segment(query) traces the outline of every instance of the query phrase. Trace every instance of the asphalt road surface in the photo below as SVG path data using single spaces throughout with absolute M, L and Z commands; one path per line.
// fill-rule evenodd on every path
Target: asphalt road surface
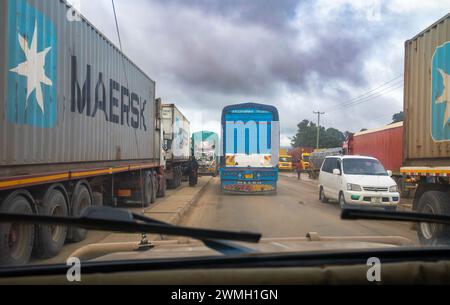
M 319 201 L 317 183 L 310 181 L 298 181 L 297 178 L 282 175 L 279 182 L 277 195 L 269 196 L 225 195 L 220 192 L 220 181 L 217 177 L 211 181 L 204 193 L 190 212 L 184 219 L 182 224 L 188 226 L 216 229 L 253 231 L 262 233 L 264 237 L 304 237 L 309 232 L 316 232 L 323 236 L 403 236 L 417 243 L 417 237 L 412 224 L 396 222 L 359 220 L 355 221 L 344 221 L 340 219 L 341 210 L 337 203 L 324 204 Z
M 340 209 L 337 203 L 324 204 L 319 201 L 317 183 L 311 180 L 298 181 L 295 174 L 281 174 L 278 194 L 271 196 L 248 196 L 226 195 L 220 192 L 220 178 L 213 178 L 200 197 L 183 218 L 181 225 L 193 227 L 239 231 L 243 230 L 263 233 L 263 237 L 305 237 L 308 232 L 316 232 L 323 236 L 402 236 L 417 242 L 416 232 L 412 230 L 412 224 L 408 223 L 372 221 L 344 221 L 340 219 Z M 30 264 L 49 264 L 62 263 L 76 250 L 83 246 L 94 243 L 102 243 L 112 234 L 108 232 L 89 231 L 87 239 L 79 243 L 67 243 L 57 257 L 45 260 L 33 259 Z M 134 212 L 141 213 L 143 209 L 136 207 L 130 209 Z M 170 200 L 175 191 L 167 192 L 167 199 Z M 165 204 L 160 202 L 151 207 L 154 208 Z M 138 235 L 131 235 L 133 241 L 137 241 Z M 128 241 L 129 235 L 124 234 L 124 242 Z

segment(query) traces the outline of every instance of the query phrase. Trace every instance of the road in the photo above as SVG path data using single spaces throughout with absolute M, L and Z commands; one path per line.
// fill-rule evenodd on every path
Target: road
M 65 263 L 72 253 L 82 247 L 92 244 L 110 242 L 122 242 L 139 241 L 140 235 L 138 234 L 114 234 L 110 232 L 98 231 L 89 231 L 86 239 L 80 242 L 76 243 L 66 243 L 63 248 L 61 252 L 55 257 L 48 259 L 39 259 L 33 258 L 30 263 L 35 265 L 44 264 L 56 264 Z M 132 213 L 142 214 L 144 210 L 154 209 L 163 204 L 162 199 L 158 199 L 157 203 L 156 203 L 149 208 L 121 206 L 119 208 L 129 209 Z M 174 194 L 178 191 L 184 192 L 182 191 L 188 188 L 187 183 L 183 183 L 183 185 L 177 190 L 166 190 L 166 199 L 171 200 Z M 165 219 L 159 219 L 163 221 Z
M 417 242 L 416 232 L 412 230 L 412 224 L 395 222 L 365 221 L 344 221 L 340 219 L 340 209 L 337 203 L 322 204 L 318 199 L 317 182 L 305 178 L 301 181 L 297 180 L 296 175 L 282 174 L 280 178 L 278 194 L 273 196 L 247 196 L 225 195 L 220 192 L 220 178 L 202 180 L 198 198 L 181 220 L 180 224 L 185 226 L 238 231 L 244 230 L 262 233 L 264 237 L 304 237 L 309 232 L 316 232 L 323 236 L 402 236 Z M 126 234 L 92 231 L 88 233 L 87 239 L 79 243 L 67 243 L 57 257 L 45 260 L 33 259 L 30 264 L 47 264 L 64 263 L 71 253 L 83 246 L 95 243 L 139 241 L 140 234 Z M 168 190 L 166 198 L 158 200 L 156 204 L 146 209 L 135 207 L 130 210 L 136 213 L 141 213 L 146 210 L 145 215 L 163 221 L 167 221 L 166 217 L 171 205 L 176 211 L 179 207 L 179 202 L 188 201 L 193 199 L 190 189 L 185 182 L 182 187 L 177 190 Z
M 323 236 L 402 236 L 417 242 L 416 234 L 411 223 L 372 221 L 359 220 L 355 221 L 344 221 L 340 219 L 340 209 L 337 203 L 322 204 L 318 199 L 318 191 L 316 183 L 311 181 L 298 181 L 293 176 L 284 175 L 280 177 L 278 194 L 273 196 L 247 196 L 225 195 L 220 192 L 220 182 L 218 178 L 212 180 L 202 196 L 181 223 L 186 226 L 230 230 L 241 230 L 259 232 L 265 237 L 304 237 L 309 232 L 316 232 Z

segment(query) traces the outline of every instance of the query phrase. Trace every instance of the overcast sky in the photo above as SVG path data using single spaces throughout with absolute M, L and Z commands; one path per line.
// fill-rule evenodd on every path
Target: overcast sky
M 224 106 L 244 102 L 255 102 L 275 105 L 279 109 L 282 129 L 282 145 L 288 145 L 298 123 L 304 119 L 316 120 L 312 110 L 328 112 L 321 120 L 325 127 L 334 127 L 344 131 L 358 131 L 363 128 L 375 128 L 389 123 L 393 114 L 402 110 L 403 98 L 401 83 L 404 66 L 404 43 L 450 11 L 450 0 L 389 0 L 383 1 L 317 0 L 115 0 L 125 53 L 157 83 L 157 95 L 165 102 L 175 103 L 191 119 L 193 131 L 208 130 L 220 132 L 220 114 Z M 117 43 L 111 0 L 78 0 L 83 14 L 113 41 Z M 381 88 L 372 92 L 365 102 L 352 107 L 339 106 L 384 84 Z

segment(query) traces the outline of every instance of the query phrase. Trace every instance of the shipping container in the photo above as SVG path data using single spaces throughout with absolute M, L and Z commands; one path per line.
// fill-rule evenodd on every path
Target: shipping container
M 375 129 L 365 131 L 354 134 L 348 143 L 348 154 L 374 157 L 380 161 L 385 166 L 386 170 L 390 170 L 400 176 L 400 169 L 402 165 L 403 157 L 403 146 L 401 145 L 403 142 L 403 122 L 393 124 Z
M 185 161 L 189 160 L 191 153 L 190 130 L 190 122 L 180 111 L 174 104 L 164 104 L 162 107 L 162 127 L 164 143 L 166 150 L 166 160 L 181 161 Z
M 179 187 L 184 179 L 189 181 L 189 186 L 195 186 L 198 181 L 198 174 L 197 167 L 193 161 L 192 146 L 193 145 L 190 133 L 190 122 L 180 111 L 174 104 L 162 104 L 161 108 L 162 132 L 163 144 L 162 161 L 165 171 L 165 177 L 167 182 L 167 186 L 171 189 Z
M 450 72 L 450 14 L 449 14 L 416 36 L 405 43 L 405 83 L 404 94 L 405 128 L 405 166 L 450 166 L 450 123 L 449 119 L 450 109 L 449 93 L 450 85 L 448 76 Z
M 401 171 L 404 175 L 413 179 L 418 182 L 413 201 L 413 211 L 426 214 L 450 215 L 450 55 L 450 13 L 405 43 L 405 67 L 404 110 L 405 114 L 404 137 L 404 161 Z M 422 223 L 417 226 L 418 237 L 421 243 L 427 246 L 434 245 L 448 245 L 450 238 L 448 226 Z
M 92 167 L 141 161 L 159 161 L 160 150 L 155 131 L 155 82 L 125 56 L 104 36 L 86 20 L 67 21 L 68 5 L 63 1 L 21 0 L 0 1 L 0 19 L 2 23 L 0 58 L 0 134 L 0 177 L 18 174 L 32 174 L 43 169 L 54 171 L 80 168 L 88 164 Z M 34 55 L 42 60 L 42 65 L 33 68 L 43 70 L 37 77 L 30 75 L 36 71 L 25 67 L 34 58 L 26 58 Z
M 0 6 L 0 212 L 40 214 L 55 216 L 80 216 L 86 208 L 96 205 L 138 204 L 144 206 L 154 203 L 157 195 L 163 196 L 165 187 L 164 173 L 160 165 L 161 145 L 159 106 L 155 101 L 155 82 L 130 60 L 98 30 L 84 18 L 73 13 L 74 9 L 63 0 L 1 0 Z M 86 237 L 86 230 L 73 227 L 62 227 L 57 230 L 50 230 L 45 226 L 31 226 L 23 224 L 1 224 L 0 232 L 0 264 L 15 265 L 28 263 L 32 253 L 41 258 L 49 258 L 58 254 L 67 240 L 78 242 Z

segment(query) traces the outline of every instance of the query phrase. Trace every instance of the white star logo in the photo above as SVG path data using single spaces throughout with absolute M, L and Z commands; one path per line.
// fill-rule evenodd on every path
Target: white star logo
M 444 90 L 441 96 L 436 99 L 436 104 L 440 104 L 444 103 L 446 104 L 445 108 L 444 121 L 444 127 L 446 126 L 449 121 L 450 117 L 450 104 L 449 106 L 450 100 L 450 75 L 446 73 L 442 70 L 438 69 L 443 79 L 444 86 Z
M 35 25 L 31 46 L 29 46 L 27 39 L 19 34 L 18 38 L 20 46 L 26 57 L 26 61 L 9 71 L 14 72 L 19 75 L 27 77 L 27 88 L 26 109 L 28 106 L 28 100 L 31 94 L 36 90 L 36 97 L 37 103 L 43 114 L 45 111 L 41 84 L 52 86 L 52 82 L 45 74 L 45 61 L 46 55 L 51 51 L 51 47 L 46 48 L 41 52 L 37 52 L 37 21 Z

